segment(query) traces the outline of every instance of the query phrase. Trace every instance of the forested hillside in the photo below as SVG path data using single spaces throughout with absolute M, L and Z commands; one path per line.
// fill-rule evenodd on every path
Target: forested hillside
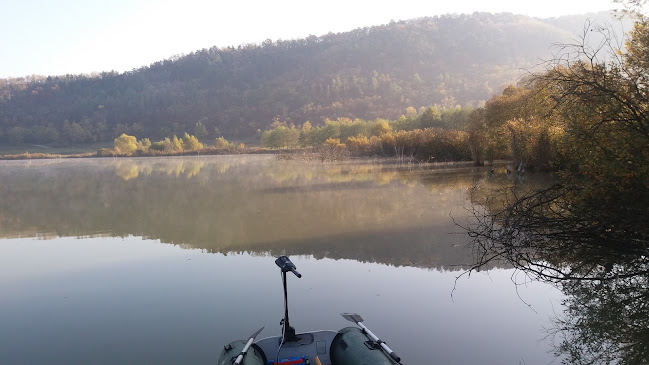
M 168 59 L 124 73 L 104 72 L 94 75 L 36 76 L 0 80 L 0 144 L 17 144 L 22 143 L 64 145 L 109 141 L 123 133 L 138 137 L 163 138 L 188 132 L 205 141 L 223 135 L 232 139 L 258 140 L 260 130 L 266 129 L 275 118 L 288 123 L 300 124 L 308 120 L 317 125 L 327 118 L 349 117 L 370 120 L 377 118 L 398 118 L 410 106 L 416 110 L 436 104 L 442 107 L 481 103 L 518 79 L 524 69 L 528 69 L 551 56 L 550 45 L 576 37 L 588 16 L 543 20 L 509 14 L 475 13 L 471 15 L 450 15 L 395 22 L 385 25 L 357 29 L 349 32 L 308 37 L 295 40 L 281 40 L 221 48 L 215 47 Z

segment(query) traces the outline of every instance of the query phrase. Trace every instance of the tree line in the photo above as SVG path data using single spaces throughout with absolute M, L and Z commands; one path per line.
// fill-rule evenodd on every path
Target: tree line
M 0 144 L 76 145 L 112 141 L 123 133 L 141 138 L 163 139 L 188 133 L 202 140 L 212 140 L 220 136 L 250 142 L 257 139 L 256 130 L 265 128 L 274 118 L 297 124 L 309 120 L 315 125 L 322 125 L 327 117 L 334 120 L 340 117 L 355 119 L 398 118 L 409 105 L 418 108 L 436 104 L 448 108 L 470 104 L 477 106 L 520 76 L 518 69 L 530 67 L 546 54 L 551 43 L 568 39 L 583 22 L 583 18 L 568 21 L 542 20 L 509 14 L 475 13 L 471 15 L 448 15 L 422 18 L 357 29 L 349 32 L 287 40 L 268 40 L 258 44 L 246 44 L 234 47 L 214 47 L 167 59 L 127 72 L 104 72 L 88 75 L 38 76 L 0 80 Z
M 148 156 L 183 154 L 189 152 L 194 152 L 198 154 L 218 150 L 226 150 L 231 151 L 236 149 L 243 150 L 246 146 L 242 143 L 237 145 L 228 141 L 222 136 L 215 139 L 214 143 L 211 147 L 199 141 L 196 136 L 185 133 L 182 138 L 175 136 L 155 142 L 151 142 L 149 138 L 143 138 L 139 140 L 133 136 L 124 133 L 113 141 L 113 148 L 102 148 L 97 152 L 97 156 L 131 156 L 136 155 L 141 156 L 150 155 Z
M 470 159 L 470 152 L 468 144 L 468 134 L 462 130 L 468 121 L 468 117 L 474 111 L 472 107 L 441 108 L 437 107 L 423 108 L 419 115 L 412 106 L 406 109 L 406 114 L 395 120 L 389 120 L 381 118 L 369 121 L 359 119 L 341 118 L 334 120 L 326 119 L 323 125 L 314 126 L 308 120 L 299 126 L 278 120 L 274 121 L 270 128 L 261 134 L 260 143 L 263 147 L 288 149 L 303 148 L 346 151 L 355 156 L 392 156 L 430 161 L 457 161 Z

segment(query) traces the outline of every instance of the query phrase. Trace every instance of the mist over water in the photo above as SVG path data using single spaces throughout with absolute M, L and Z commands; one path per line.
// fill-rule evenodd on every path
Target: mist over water
M 550 363 L 552 359 L 542 328 L 560 307 L 561 293 L 548 285 L 533 283 L 516 287 L 512 282 L 526 279 L 504 266 L 455 280 L 472 261 L 468 238 L 456 224 L 470 219 L 466 207 L 487 189 L 516 184 L 529 185 L 544 182 L 508 180 L 507 175 L 463 166 L 401 165 L 361 162 L 314 164 L 277 160 L 272 156 L 211 156 L 195 158 L 104 159 L 0 162 L 0 328 L 0 363 L 106 363 L 214 363 L 224 343 L 245 337 L 261 326 L 266 326 L 260 337 L 279 335 L 282 314 L 281 279 L 273 258 L 288 253 L 304 278 L 289 278 L 289 303 L 291 322 L 298 332 L 322 329 L 337 330 L 348 325 L 339 312 L 359 312 L 368 326 L 402 356 L 405 364 L 427 363 L 486 364 L 515 363 Z

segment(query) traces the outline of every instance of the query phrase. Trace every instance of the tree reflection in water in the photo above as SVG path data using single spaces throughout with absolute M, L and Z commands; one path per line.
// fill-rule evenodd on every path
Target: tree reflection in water
M 559 285 L 568 298 L 564 303 L 566 310 L 555 322 L 555 328 L 550 330 L 556 341 L 555 352 L 557 356 L 565 356 L 565 362 L 572 364 L 649 364 L 649 279 L 646 274 L 605 280 L 569 280 Z M 624 270 L 620 265 L 620 272 Z
M 547 330 L 554 341 L 555 355 L 567 364 L 649 364 L 649 255 L 645 239 L 645 229 L 638 225 L 625 231 L 619 228 L 623 222 L 627 228 L 634 221 L 599 200 L 600 208 L 596 208 L 596 201 L 581 198 L 571 190 L 559 185 L 545 189 L 523 192 L 517 187 L 505 190 L 475 189 L 472 196 L 474 222 L 466 227 L 472 237 L 475 260 L 472 270 L 477 270 L 489 262 L 503 260 L 535 279 L 554 284 L 567 296 L 563 303 L 566 310 L 555 318 L 553 327 Z M 612 221 L 621 223 L 608 226 Z

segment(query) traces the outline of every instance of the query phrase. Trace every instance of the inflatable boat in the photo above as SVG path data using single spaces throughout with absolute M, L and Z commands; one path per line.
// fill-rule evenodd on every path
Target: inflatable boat
M 403 365 L 400 358 L 382 341 L 363 324 L 363 318 L 355 313 L 341 313 L 343 317 L 349 321 L 355 323 L 357 327 L 347 327 L 337 331 L 326 330 L 301 333 L 296 333 L 294 328 L 289 324 L 288 308 L 287 283 L 286 276 L 289 271 L 299 278 L 303 277 L 287 256 L 281 256 L 274 261 L 281 270 L 284 295 L 284 317 L 281 322 L 282 332 L 280 336 L 269 337 L 256 341 L 256 337 L 261 333 L 263 327 L 258 330 L 247 339 L 234 341 L 223 347 L 217 365 L 298 365 L 303 364 L 332 365 Z

